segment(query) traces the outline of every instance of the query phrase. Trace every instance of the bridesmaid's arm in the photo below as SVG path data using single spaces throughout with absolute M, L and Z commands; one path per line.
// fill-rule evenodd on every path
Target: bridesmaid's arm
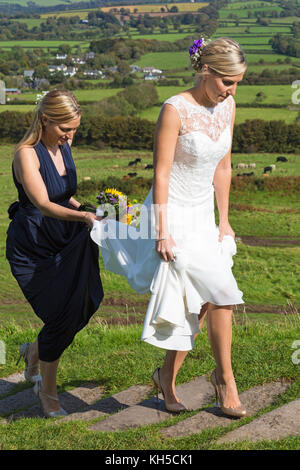
M 82 211 L 82 212 L 64 207 L 50 201 L 47 190 L 39 170 L 39 161 L 33 147 L 23 147 L 16 152 L 13 164 L 16 177 L 18 181 L 22 186 L 27 196 L 33 205 L 39 209 L 44 216 L 70 221 L 83 222 L 87 223 L 91 228 L 95 219 L 95 215 L 91 213 Z
M 72 197 L 71 197 L 69 201 L 69 205 L 71 209 L 79 210 L 77 209 L 79 208 L 81 204 Z
M 215 171 L 214 177 L 213 181 L 217 204 L 219 215 L 219 229 L 220 233 L 219 240 L 221 242 L 224 235 L 230 235 L 235 237 L 235 234 L 231 227 L 229 223 L 228 217 L 229 203 L 229 197 L 231 182 L 232 173 L 231 164 L 231 151 L 232 145 L 228 152 L 219 163 Z M 233 129 L 235 117 L 235 101 L 234 104 L 231 123 L 231 135 L 233 140 Z

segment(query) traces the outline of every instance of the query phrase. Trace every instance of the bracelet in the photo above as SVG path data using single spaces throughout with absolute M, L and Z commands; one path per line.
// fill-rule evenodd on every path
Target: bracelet
M 156 242 L 157 242 L 168 239 L 170 237 L 165 237 L 167 238 L 161 238 L 156 240 Z

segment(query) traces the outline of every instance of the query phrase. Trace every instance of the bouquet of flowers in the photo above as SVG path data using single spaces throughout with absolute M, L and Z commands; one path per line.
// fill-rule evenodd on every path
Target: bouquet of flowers
M 134 210 L 137 209 L 131 203 L 128 199 L 126 195 L 119 191 L 114 188 L 109 188 L 101 191 L 97 197 L 98 203 L 105 206 L 107 204 L 113 206 L 115 213 L 115 218 L 116 220 L 129 225 L 129 224 L 136 225 L 138 215 L 139 215 L 138 211 Z M 109 211 L 104 207 L 103 213 L 103 217 L 110 216 Z M 135 204 L 138 202 L 134 199 L 133 204 Z

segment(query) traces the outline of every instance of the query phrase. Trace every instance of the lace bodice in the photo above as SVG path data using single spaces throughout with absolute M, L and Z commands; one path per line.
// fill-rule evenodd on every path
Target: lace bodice
M 163 102 L 176 108 L 180 118 L 180 130 L 176 145 L 173 164 L 171 169 L 169 187 L 169 203 L 196 205 L 203 204 L 213 196 L 213 179 L 215 170 L 219 162 L 231 148 L 231 121 L 234 103 L 234 98 L 230 96 L 212 108 L 208 108 L 190 102 L 181 95 L 176 95 Z

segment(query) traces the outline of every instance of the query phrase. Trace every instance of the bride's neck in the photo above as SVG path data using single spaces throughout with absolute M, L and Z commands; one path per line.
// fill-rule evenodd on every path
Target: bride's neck
M 216 106 L 216 103 L 211 101 L 207 94 L 204 82 L 201 78 L 199 82 L 193 89 L 193 96 L 195 100 L 196 101 L 201 105 L 207 107 L 212 107 Z

